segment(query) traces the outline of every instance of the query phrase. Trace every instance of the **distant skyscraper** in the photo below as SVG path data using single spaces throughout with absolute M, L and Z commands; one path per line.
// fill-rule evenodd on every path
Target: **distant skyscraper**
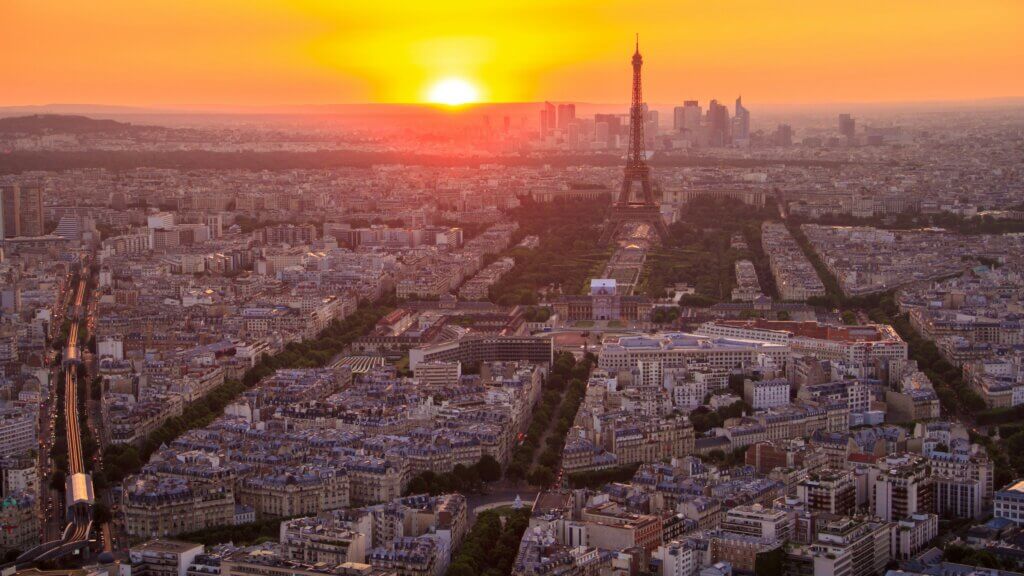
M 595 114 L 595 125 L 604 123 L 607 126 L 606 131 L 607 136 L 606 140 L 609 144 L 614 145 L 618 136 L 622 134 L 622 123 L 619 116 L 614 114 Z
M 717 100 L 712 100 L 709 104 L 709 108 L 707 114 L 709 133 L 708 145 L 719 147 L 727 145 L 730 141 L 729 132 L 730 123 L 728 107 L 718 104 Z
M 645 145 L 648 147 L 653 149 L 655 146 L 655 141 L 659 133 L 659 114 L 657 110 L 646 110 L 644 115 L 645 121 Z
M 43 195 L 42 187 L 36 183 L 32 185 L 23 185 L 21 188 L 21 210 L 20 219 L 22 236 L 40 236 L 46 234 L 44 226 Z
M 45 234 L 43 217 L 42 188 L 36 184 L 24 185 L 14 184 L 0 187 L 0 211 L 2 211 L 2 227 L 3 237 L 32 236 L 40 236 Z
M 563 131 L 566 131 L 571 123 L 575 120 L 575 105 L 570 103 L 571 104 L 559 104 L 557 110 L 557 128 Z
M 563 138 L 569 144 L 571 148 L 579 148 L 581 144 L 581 132 L 580 125 L 574 122 L 569 124 L 563 134 Z
M 700 126 L 703 112 L 697 100 L 693 100 L 684 101 L 684 105 L 675 107 L 673 111 L 673 129 L 679 133 L 688 132 L 698 133 Z
M 677 132 L 682 132 L 685 119 L 685 108 L 681 106 L 676 106 L 673 110 L 673 130 Z
M 120 191 L 115 191 L 110 194 L 110 207 L 115 210 L 125 210 L 127 206 L 127 197 L 125 193 Z
M 781 146 L 791 146 L 793 141 L 793 131 L 791 126 L 787 124 L 779 124 L 776 131 L 775 138 L 775 144 Z
M 9 185 L 0 187 L 0 228 L 2 228 L 2 236 L 5 238 L 18 236 L 18 231 L 20 227 L 18 223 L 18 214 L 19 194 L 17 185 Z
M 676 129 L 685 135 L 687 135 L 691 141 L 696 142 L 700 135 L 700 130 L 703 112 L 697 100 L 684 101 L 683 107 L 677 109 L 679 116 L 679 125 Z
M 742 104 L 742 98 L 741 96 L 736 99 L 735 106 L 735 110 L 733 124 L 734 127 L 732 136 L 734 141 L 745 141 L 749 140 L 750 134 L 750 112 Z
M 846 137 L 849 141 L 855 138 L 856 130 L 856 123 L 854 118 L 849 114 L 840 114 L 838 118 L 838 129 L 841 135 Z
M 551 102 L 545 102 L 540 114 L 541 114 L 541 137 L 545 138 L 553 132 L 557 126 L 556 108 Z

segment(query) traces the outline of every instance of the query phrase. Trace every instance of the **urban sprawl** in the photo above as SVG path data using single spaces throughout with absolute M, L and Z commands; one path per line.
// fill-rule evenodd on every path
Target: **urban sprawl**
M 489 119 L 466 137 L 493 142 L 475 161 L 442 166 L 412 160 L 325 167 L 88 166 L 17 169 L 0 176 L 0 497 L 0 548 L 9 574 L 58 569 L 81 576 L 320 576 L 611 575 L 632 576 L 1018 574 L 1024 565 L 1024 116 L 1015 110 L 830 118 L 782 125 L 756 121 L 738 98 L 733 108 L 691 102 L 661 114 L 635 101 L 629 113 L 578 117 L 572 103 L 543 104 L 538 117 Z M 329 138 L 322 129 L 166 128 L 40 116 L 0 120 L 0 145 L 10 156 L 84 152 L 309 153 L 319 150 L 409 151 L 397 136 Z

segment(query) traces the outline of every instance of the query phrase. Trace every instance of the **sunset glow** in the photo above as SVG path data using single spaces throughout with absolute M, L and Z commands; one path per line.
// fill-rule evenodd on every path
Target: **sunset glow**
M 382 102 L 396 103 L 437 102 L 430 87 L 443 78 L 471 79 L 482 102 L 544 101 L 623 103 L 629 96 L 622 88 L 636 31 L 648 58 L 646 98 L 655 104 L 742 94 L 752 102 L 772 103 L 948 100 L 1024 96 L 1024 75 L 1015 73 L 1024 57 L 1019 31 L 1024 19 L 1024 4 L 1018 0 L 881 1 L 788 0 L 781 2 L 742 0 L 721 4 L 683 0 L 651 0 L 646 2 L 562 0 L 483 3 L 463 0 L 350 2 L 319 0 L 183 0 L 176 2 L 53 0 L 6 0 L 0 3 L 0 52 L 6 54 L 0 105 L 65 102 L 193 108 Z
M 428 101 L 432 103 L 454 106 L 477 102 L 479 98 L 479 91 L 472 83 L 460 78 L 446 78 L 435 83 L 430 89 L 428 95 Z

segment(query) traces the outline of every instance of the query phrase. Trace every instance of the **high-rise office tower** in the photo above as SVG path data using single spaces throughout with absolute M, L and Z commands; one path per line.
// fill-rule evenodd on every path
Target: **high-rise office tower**
M 112 209 L 122 211 L 126 209 L 127 205 L 127 197 L 125 193 L 120 191 L 115 191 L 110 194 L 109 202 Z
M 703 112 L 697 100 L 684 101 L 682 124 L 682 130 L 691 134 L 695 137 L 699 135 Z
M 673 130 L 677 132 L 682 132 L 685 119 L 685 108 L 681 106 L 676 106 L 673 110 Z
M 695 135 L 699 132 L 702 116 L 703 113 L 698 101 L 694 100 L 684 101 L 684 105 L 675 107 L 673 111 L 673 129 L 680 134 L 689 132 Z
M 613 145 L 617 142 L 617 137 L 621 135 L 622 131 L 622 123 L 618 115 L 612 114 L 595 114 L 595 124 L 604 124 L 607 126 L 606 131 L 607 134 L 606 141 Z
M 749 110 L 742 105 L 742 98 L 740 95 L 735 102 L 735 106 L 732 137 L 734 141 L 745 141 L 749 139 L 750 133 L 750 115 Z
M 659 133 L 659 114 L 657 110 L 647 110 L 644 115 L 645 121 L 645 145 L 650 148 L 654 148 L 656 139 Z
M 19 187 L 16 185 L 5 185 L 0 188 L 0 226 L 3 238 L 14 237 L 19 235 L 20 226 L 18 222 L 19 192 Z
M 855 137 L 856 129 L 856 123 L 854 118 L 849 114 L 840 114 L 838 118 L 838 129 L 841 135 L 845 137 L 849 140 L 851 140 Z
M 14 184 L 0 187 L 0 222 L 2 226 L 2 236 L 6 238 L 21 236 L 40 236 L 45 234 L 41 186 L 37 184 L 22 185 Z
M 43 195 L 42 187 L 39 184 L 21 185 L 21 204 L 20 208 L 21 234 L 24 236 L 43 236 L 46 232 L 44 226 Z
M 720 147 L 730 143 L 729 129 L 730 123 L 728 108 L 726 106 L 718 104 L 717 100 L 712 100 L 709 104 L 709 108 L 707 114 L 707 121 L 709 132 L 708 145 Z
M 570 124 L 575 121 L 575 105 L 570 103 L 568 104 L 559 104 L 557 110 L 557 128 L 564 131 L 567 130 Z
M 551 102 L 545 102 L 540 114 L 541 114 L 541 137 L 545 138 L 551 134 L 557 127 L 556 107 Z
M 581 130 L 580 125 L 574 122 L 569 124 L 563 134 L 563 138 L 569 144 L 571 148 L 579 148 L 581 144 Z
M 775 144 L 781 146 L 791 146 L 793 142 L 793 130 L 791 126 L 787 124 L 779 124 L 775 134 Z

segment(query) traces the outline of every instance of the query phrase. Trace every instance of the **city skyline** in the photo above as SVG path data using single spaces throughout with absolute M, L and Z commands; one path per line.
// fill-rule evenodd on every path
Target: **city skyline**
M 1024 48 L 1016 38 L 1024 3 L 994 0 L 820 2 L 563 1 L 474 4 L 462 1 L 187 0 L 165 3 L 0 0 L 0 48 L 7 57 L 0 100 L 0 570 L 6 576 L 1024 576 L 1024 80 L 1016 73 Z
M 655 56 L 648 69 L 647 100 L 657 104 L 738 94 L 760 104 L 857 102 L 918 102 L 1001 99 L 1024 97 L 1024 79 L 1008 72 L 1024 55 L 1024 48 L 1015 38 L 1016 25 L 1024 20 L 1024 8 L 1016 2 L 949 2 L 939 10 L 918 1 L 897 4 L 791 2 L 771 7 L 748 1 L 720 7 L 695 3 L 649 3 L 635 8 L 628 3 L 528 2 L 514 9 L 473 7 L 458 1 L 433 3 L 428 7 L 389 2 L 339 6 L 327 2 L 185 3 L 169 7 L 110 2 L 98 7 L 76 2 L 12 2 L 0 9 L 0 49 L 20 55 L 9 63 L 1 106 L 25 106 L 60 102 L 183 109 L 220 110 L 356 103 L 443 103 L 561 101 L 622 104 L 629 97 L 617 80 L 629 76 L 620 56 L 639 31 L 645 51 Z

